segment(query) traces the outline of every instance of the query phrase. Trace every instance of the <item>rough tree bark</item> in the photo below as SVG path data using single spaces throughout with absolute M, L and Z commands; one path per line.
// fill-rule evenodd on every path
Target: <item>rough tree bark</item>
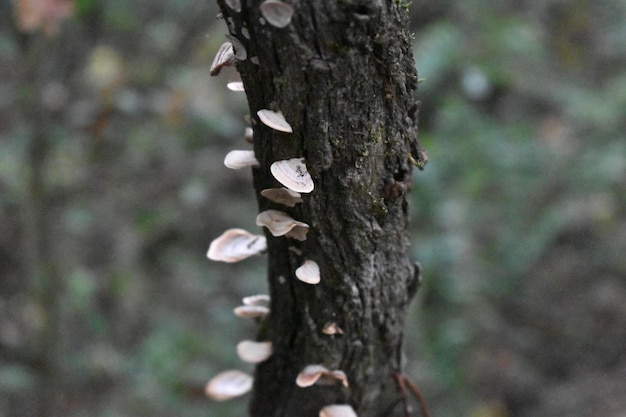
M 268 278 L 272 302 L 270 316 L 263 322 L 258 339 L 273 341 L 274 356 L 257 367 L 250 411 L 253 417 L 314 417 L 325 404 L 351 404 L 361 417 L 392 415 L 402 410 L 401 397 L 392 375 L 401 371 L 401 350 L 406 308 L 419 286 L 419 269 L 409 258 L 408 207 L 406 195 L 411 179 L 412 165 L 423 167 L 424 158 L 417 139 L 417 107 L 414 94 L 418 81 L 411 50 L 406 5 L 397 0 L 286 0 L 296 10 L 289 26 L 278 29 L 263 20 L 259 8 L 261 0 L 242 0 L 240 11 L 234 1 L 218 0 L 230 33 L 242 43 L 248 57 L 236 63 L 246 89 L 254 131 L 254 150 L 261 166 L 253 171 L 255 190 L 279 186 L 268 169 L 273 161 L 304 156 L 316 190 L 303 196 L 304 202 L 291 209 L 258 197 L 259 210 L 278 209 L 311 226 L 306 242 L 268 235 Z M 322 364 L 331 369 L 341 369 L 349 376 L 349 389 L 338 385 L 298 388 L 295 384 L 296 375 L 308 364 Z M 293 134 L 277 132 L 261 124 L 255 113 L 264 108 L 281 111 L 293 128 Z M 322 278 L 319 285 L 309 285 L 296 280 L 293 272 L 307 258 L 319 263 Z M 336 322 L 345 333 L 329 337 L 320 331 L 327 322 Z

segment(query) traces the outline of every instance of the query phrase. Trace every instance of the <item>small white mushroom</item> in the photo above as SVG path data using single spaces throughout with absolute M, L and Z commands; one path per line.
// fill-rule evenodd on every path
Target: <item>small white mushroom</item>
M 316 384 L 328 385 L 340 381 L 345 388 L 349 386 L 346 374 L 342 371 L 338 370 L 331 371 L 319 364 L 313 364 L 305 367 L 298 375 L 296 379 L 296 385 L 300 387 L 308 387 Z
M 273 347 L 272 342 L 259 342 L 255 341 L 245 340 L 238 343 L 236 349 L 238 355 L 241 360 L 245 362 L 254 364 L 262 362 L 268 359 L 273 354 Z
M 269 307 L 260 305 L 244 305 L 234 308 L 234 314 L 239 317 L 244 318 L 263 318 L 267 316 L 270 312 Z
M 238 13 L 241 12 L 241 4 L 240 0 L 225 0 L 225 2 L 229 8 L 230 8 L 236 12 Z
M 277 112 L 267 109 L 262 109 L 256 112 L 261 122 L 267 126 L 275 130 L 283 132 L 292 133 L 293 131 L 292 127 L 286 120 L 282 113 Z
M 235 81 L 227 83 L 227 88 L 232 91 L 239 92 L 244 92 L 245 90 L 243 82 L 239 81 Z
M 230 66 L 234 65 L 235 61 L 235 54 L 233 48 L 232 42 L 224 42 L 220 47 L 214 59 L 210 68 L 210 75 L 214 76 L 218 75 L 221 70 L 224 66 Z
M 205 388 L 205 393 L 208 397 L 218 401 L 228 400 L 245 394 L 251 390 L 253 382 L 253 377 L 239 370 L 228 370 L 218 374 L 209 381 Z
M 233 44 L 232 45 L 234 52 L 236 58 L 241 61 L 245 61 L 247 58 L 247 52 L 242 42 L 234 36 L 230 34 L 226 34 L 227 39 Z
M 283 28 L 290 24 L 294 12 L 294 8 L 290 5 L 284 2 L 277 0 L 266 0 L 261 4 L 260 9 L 262 16 L 273 26 L 279 28 Z
M 323 407 L 319 414 L 319 417 L 357 417 L 357 415 L 353 408 L 349 405 L 330 405 Z
M 309 229 L 309 225 L 294 219 L 285 213 L 277 210 L 267 210 L 258 214 L 256 218 L 256 225 L 266 227 L 274 237 L 283 236 L 290 237 L 301 241 L 306 240 L 306 235 Z
M 299 280 L 308 284 L 318 284 L 321 278 L 320 275 L 320 271 L 319 267 L 317 263 L 311 260 L 306 260 L 303 264 L 295 270 L 295 275 Z
M 323 327 L 322 332 L 323 333 L 328 335 L 343 334 L 343 330 L 334 322 L 329 322 Z
M 314 188 L 314 183 L 307 169 L 304 158 L 292 158 L 292 159 L 277 161 L 271 164 L 270 170 L 275 179 L 287 188 L 300 193 L 310 193 Z
M 247 167 L 259 167 L 259 163 L 255 156 L 254 151 L 242 150 L 234 150 L 229 152 L 226 156 L 224 160 L 224 165 L 229 168 L 234 169 L 239 169 Z
M 271 300 L 269 295 L 265 294 L 259 294 L 255 295 L 249 296 L 243 298 L 241 302 L 245 305 L 252 306 L 263 306 L 268 307 L 270 303 Z
M 253 143 L 254 139 L 253 138 L 253 128 L 249 127 L 246 127 L 244 133 L 244 140 L 249 143 Z
M 301 194 L 292 190 L 285 188 L 272 188 L 270 189 L 265 189 L 261 191 L 261 195 L 273 202 L 285 205 L 289 207 L 294 207 L 298 203 L 302 202 Z
M 235 228 L 226 231 L 211 242 L 207 255 L 208 258 L 215 261 L 221 261 L 230 263 L 237 262 L 251 256 L 265 252 L 267 249 L 266 237 L 259 235 L 254 235 L 242 229 Z

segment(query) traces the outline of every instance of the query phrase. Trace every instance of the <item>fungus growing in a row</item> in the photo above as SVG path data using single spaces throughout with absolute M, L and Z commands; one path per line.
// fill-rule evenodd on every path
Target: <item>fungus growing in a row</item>
M 303 388 L 311 386 L 315 384 L 328 385 L 340 381 L 345 388 L 349 386 L 346 374 L 342 371 L 338 370 L 331 371 L 321 365 L 315 364 L 306 366 L 298 375 L 296 379 L 296 385 Z
M 261 4 L 260 9 L 262 15 L 268 23 L 269 22 L 272 26 L 279 28 L 283 28 L 289 25 L 294 12 L 294 10 L 292 6 L 282 1 L 276 0 L 266 0 Z
M 252 306 L 263 306 L 268 307 L 270 304 L 270 300 L 271 302 L 270 296 L 266 294 L 258 294 L 256 295 L 248 296 L 243 298 L 241 302 L 245 305 Z
M 353 408 L 349 405 L 330 405 L 323 407 L 319 414 L 319 417 L 357 417 L 357 415 Z
M 218 374 L 209 381 L 205 388 L 205 394 L 210 398 L 219 401 L 226 400 L 244 395 L 251 390 L 253 382 L 253 377 L 239 370 L 228 370 Z
M 230 82 L 226 85 L 229 90 L 237 92 L 244 92 L 245 90 L 243 82 L 239 81 L 232 81 L 234 82 Z
M 329 322 L 323 327 L 322 332 L 323 333 L 328 335 L 343 334 L 343 330 L 334 322 Z
M 241 360 L 245 362 L 254 364 L 262 362 L 268 359 L 273 354 L 273 347 L 272 342 L 260 342 L 245 340 L 238 343 L 236 349 L 238 355 Z
M 211 242 L 210 246 L 207 253 L 207 257 L 212 260 L 231 263 L 240 261 L 251 256 L 265 252 L 267 249 L 267 244 L 265 236 L 259 235 L 254 235 L 242 229 L 235 228 L 227 230 L 221 235 Z
M 320 271 L 319 267 L 317 263 L 311 260 L 306 260 L 303 264 L 295 270 L 295 275 L 299 280 L 308 284 L 318 284 L 321 278 L 320 275 Z
M 269 307 L 260 305 L 243 305 L 237 307 L 233 310 L 235 315 L 242 318 L 259 318 L 261 319 L 267 316 L 270 312 Z
M 309 230 L 309 225 L 294 219 L 285 213 L 277 210 L 267 210 L 258 214 L 256 218 L 256 225 L 266 227 L 274 237 L 285 236 L 302 241 L 306 240 L 306 236 Z
M 307 169 L 304 158 L 293 158 L 291 159 L 277 161 L 271 164 L 270 170 L 275 179 L 289 189 L 301 193 L 309 193 L 313 191 L 314 187 L 313 181 Z
M 284 205 L 290 207 L 294 207 L 298 203 L 302 202 L 301 194 L 292 190 L 285 188 L 271 188 L 269 189 L 265 189 L 261 191 L 261 195 L 273 202 Z
M 244 150 L 234 150 L 229 152 L 226 156 L 224 160 L 224 165 L 229 168 L 234 169 L 239 169 L 247 167 L 259 167 L 259 163 L 255 156 L 254 151 Z
M 220 47 L 214 59 L 210 68 L 210 75 L 214 76 L 218 75 L 221 70 L 224 66 L 230 66 L 234 65 L 235 61 L 235 54 L 233 48 L 232 42 L 224 42 Z
M 256 112 L 261 122 L 267 126 L 275 130 L 288 133 L 292 133 L 293 131 L 292 127 L 286 120 L 282 113 L 277 112 L 267 109 L 262 109 Z

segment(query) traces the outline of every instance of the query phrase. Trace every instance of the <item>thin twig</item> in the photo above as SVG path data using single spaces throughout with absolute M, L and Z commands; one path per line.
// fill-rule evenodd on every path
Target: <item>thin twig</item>
M 397 383 L 402 395 L 405 413 L 405 417 L 410 417 L 410 411 L 408 405 L 408 399 L 406 393 L 406 388 L 404 384 L 405 379 L 406 379 L 403 374 L 399 372 L 395 372 L 394 375 L 393 375 Z
M 420 411 L 423 417 L 431 417 L 426 407 L 424 399 L 421 393 L 417 387 L 405 376 L 401 374 L 403 381 L 408 387 L 417 399 L 420 406 Z

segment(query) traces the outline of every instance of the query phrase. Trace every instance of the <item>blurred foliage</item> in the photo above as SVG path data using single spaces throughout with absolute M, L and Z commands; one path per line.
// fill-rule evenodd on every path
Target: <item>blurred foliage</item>
M 204 383 L 217 372 L 232 367 L 252 371 L 234 356 L 236 342 L 254 336 L 254 324 L 236 319 L 231 312 L 242 296 L 266 291 L 263 258 L 228 266 L 206 261 L 204 254 L 210 241 L 228 227 L 255 229 L 256 206 L 248 172 L 229 171 L 221 163 L 229 149 L 242 148 L 246 97 L 227 91 L 225 83 L 238 77 L 233 70 L 212 79 L 207 70 L 226 30 L 213 2 L 172 1 L 20 0 L 0 2 L 0 343 L 0 416 L 209 416 L 244 415 L 244 402 L 216 403 L 203 397 Z M 621 416 L 625 409 L 626 364 L 621 354 L 626 343 L 626 112 L 626 29 L 624 0 L 516 1 L 419 0 L 410 5 L 415 35 L 414 53 L 420 77 L 420 131 L 430 159 L 426 170 L 415 174 L 412 193 L 414 257 L 423 264 L 425 279 L 407 323 L 407 372 L 424 392 L 433 416 Z M 56 360 L 62 371 L 55 376 L 62 401 L 60 410 L 37 413 L 36 401 L 45 395 L 42 362 Z

